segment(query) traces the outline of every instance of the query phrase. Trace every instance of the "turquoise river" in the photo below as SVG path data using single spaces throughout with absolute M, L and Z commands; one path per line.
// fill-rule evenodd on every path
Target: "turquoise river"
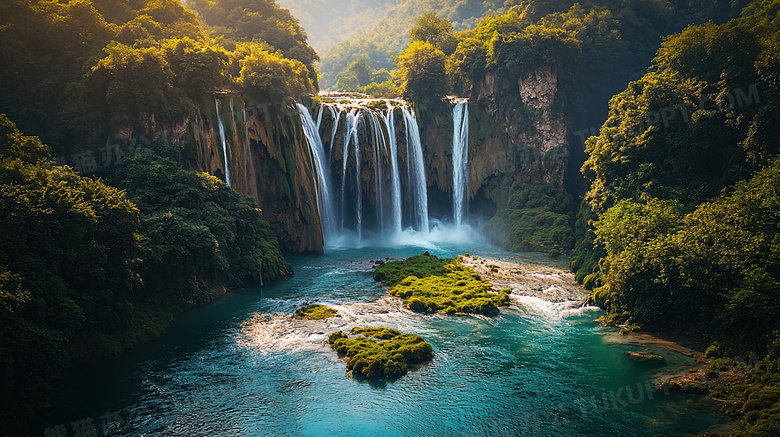
M 714 402 L 700 397 L 666 393 L 652 389 L 654 371 L 627 360 L 623 353 L 641 347 L 610 340 L 619 334 L 594 322 L 601 313 L 593 308 L 562 310 L 542 302 L 528 306 L 520 301 L 494 318 L 422 315 L 403 310 L 372 278 L 372 260 L 407 257 L 428 250 L 436 256 L 452 256 L 463 253 L 523 262 L 556 264 L 550 259 L 507 253 L 484 245 L 435 245 L 331 250 L 326 255 L 291 258 L 296 274 L 295 278 L 260 287 L 236 290 L 215 302 L 181 314 L 162 337 L 114 357 L 91 362 L 72 369 L 57 380 L 53 408 L 39 419 L 39 436 L 58 428 L 70 436 L 96 429 L 99 435 L 134 436 L 550 436 L 645 436 L 698 434 L 725 421 Z M 433 345 L 435 356 L 431 362 L 393 382 L 371 383 L 347 376 L 345 363 L 323 342 L 331 331 L 358 326 L 387 326 L 422 335 Z M 307 303 L 325 303 L 336 307 L 344 317 L 323 321 L 293 321 L 290 314 Z M 664 371 L 687 368 L 694 361 L 678 352 L 649 349 L 665 356 L 668 364 Z

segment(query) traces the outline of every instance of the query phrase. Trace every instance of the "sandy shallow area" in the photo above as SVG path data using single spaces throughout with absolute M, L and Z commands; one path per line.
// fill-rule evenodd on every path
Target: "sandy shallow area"
M 471 256 L 460 256 L 463 265 L 473 268 L 483 280 L 490 282 L 496 290 L 509 288 L 512 295 L 534 297 L 546 301 L 555 303 L 570 302 L 584 302 L 587 296 L 587 291 L 576 282 L 574 273 L 555 267 L 533 264 L 523 264 L 494 259 Z

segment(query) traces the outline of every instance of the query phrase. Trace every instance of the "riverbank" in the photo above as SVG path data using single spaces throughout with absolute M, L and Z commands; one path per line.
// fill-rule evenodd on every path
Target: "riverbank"
M 744 368 L 721 363 L 705 357 L 707 344 L 697 339 L 679 334 L 639 332 L 627 333 L 621 331 L 620 327 L 603 326 L 603 338 L 606 343 L 622 351 L 627 360 L 633 360 L 638 368 L 651 372 L 651 385 L 653 389 L 667 396 L 673 393 L 701 395 L 701 400 L 690 399 L 685 402 L 692 405 L 713 402 L 725 415 L 732 417 L 729 421 L 711 426 L 704 435 L 727 435 L 739 429 L 741 424 L 739 417 L 742 404 L 734 399 L 734 387 L 738 381 L 745 379 Z M 459 257 L 463 265 L 472 268 L 496 289 L 509 288 L 514 299 L 528 297 L 559 305 L 582 306 L 587 298 L 587 291 L 577 284 L 573 274 L 563 269 L 545 265 L 514 262 L 464 255 Z M 717 395 L 724 395 L 725 399 Z

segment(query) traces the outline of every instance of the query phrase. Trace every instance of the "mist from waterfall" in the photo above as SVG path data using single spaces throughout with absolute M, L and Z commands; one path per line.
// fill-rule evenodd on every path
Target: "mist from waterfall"
M 225 132 L 223 122 L 221 116 L 221 106 L 222 102 L 219 98 L 215 98 L 216 105 L 216 109 L 218 124 L 218 128 L 223 151 L 225 172 L 225 182 L 230 186 L 231 184 L 229 166 L 229 162 L 227 152 L 227 148 Z M 232 106 L 231 109 L 232 112 Z
M 467 102 L 456 103 L 453 109 L 453 117 L 454 127 L 452 149 L 452 161 L 453 183 L 452 187 L 453 207 L 453 217 L 455 226 L 462 226 L 468 201 L 469 178 L 468 171 L 468 165 L 469 115 Z

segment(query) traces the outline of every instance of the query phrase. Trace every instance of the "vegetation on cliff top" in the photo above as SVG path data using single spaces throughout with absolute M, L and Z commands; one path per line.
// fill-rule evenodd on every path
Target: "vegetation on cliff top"
M 480 314 L 489 316 L 498 315 L 500 306 L 509 305 L 509 298 L 506 291 L 495 292 L 489 283 L 480 279 L 472 268 L 463 266 L 457 259 L 440 259 L 427 253 L 404 260 L 388 262 L 377 268 L 374 277 L 379 281 L 391 287 L 389 291 L 390 295 L 400 298 L 404 302 L 404 306 L 415 312 L 426 313 L 442 312 L 448 314 Z
M 353 328 L 348 335 L 340 331 L 330 334 L 328 342 L 336 352 L 347 357 L 347 370 L 369 379 L 397 378 L 407 373 L 411 365 L 418 364 L 429 361 L 433 358 L 433 347 L 419 335 L 405 334 L 395 329 L 380 327 L 370 327 L 368 328 Z
M 206 28 L 194 13 L 175 0 L 164 1 L 74 0 L 55 2 L 34 2 L 27 0 L 13 0 L 0 5 L 0 113 L 5 113 L 25 132 L 39 136 L 53 148 L 55 156 L 70 155 L 80 150 L 104 146 L 114 127 L 149 128 L 149 122 L 158 123 L 153 128 L 170 127 L 188 117 L 194 117 L 199 96 L 225 88 L 238 90 L 247 98 L 265 102 L 316 91 L 316 54 L 306 43 L 306 35 L 290 15 L 270 0 L 218 2 L 193 2 L 203 8 L 202 15 L 215 26 Z
M 297 319 L 320 320 L 327 319 L 333 317 L 338 317 L 339 313 L 335 310 L 327 306 L 318 304 L 316 305 L 309 305 L 299 309 L 294 312 L 293 317 Z

